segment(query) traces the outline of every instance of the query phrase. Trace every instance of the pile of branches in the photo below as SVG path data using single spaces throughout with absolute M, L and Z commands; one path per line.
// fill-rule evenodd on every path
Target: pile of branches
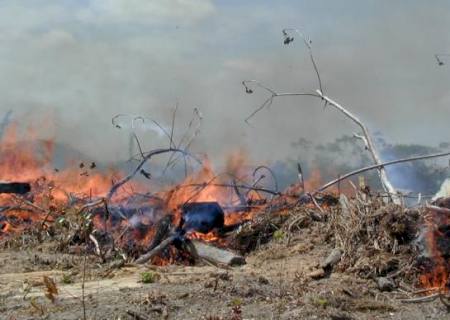
M 387 204 L 379 197 L 373 197 L 366 193 L 360 192 L 351 200 L 342 194 L 340 198 L 340 205 L 333 208 L 330 213 L 328 228 L 335 241 L 335 247 L 342 251 L 342 256 L 339 266 L 343 271 L 354 272 L 363 277 L 369 278 L 391 276 L 402 276 L 402 278 L 408 278 L 416 273 L 413 269 L 414 261 L 419 253 L 415 241 L 419 233 L 421 209 L 407 209 L 402 206 L 391 203 Z

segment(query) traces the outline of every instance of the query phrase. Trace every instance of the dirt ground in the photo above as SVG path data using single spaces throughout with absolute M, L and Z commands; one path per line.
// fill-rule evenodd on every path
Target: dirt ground
M 400 289 L 389 292 L 381 292 L 374 281 L 336 270 L 328 277 L 315 280 L 309 276 L 333 248 L 323 237 L 323 223 L 316 222 L 295 234 L 289 245 L 285 239 L 279 239 L 262 246 L 248 256 L 246 265 L 229 269 L 208 265 L 195 266 L 191 267 L 176 265 L 162 267 L 125 265 L 119 267 L 116 262 L 102 264 L 93 256 L 86 259 L 82 256 L 57 253 L 53 244 L 27 245 L 20 248 L 6 248 L 0 252 L 0 319 L 84 319 L 84 310 L 86 319 L 287 319 L 450 319 L 448 311 L 438 299 L 425 303 L 406 303 L 399 300 L 409 297 Z M 46 295 L 48 288 L 44 283 L 44 276 L 50 277 L 56 284 L 58 291 L 54 296 Z M 150 283 L 142 283 L 143 274 L 153 276 Z M 85 279 L 83 292 L 83 269 Z

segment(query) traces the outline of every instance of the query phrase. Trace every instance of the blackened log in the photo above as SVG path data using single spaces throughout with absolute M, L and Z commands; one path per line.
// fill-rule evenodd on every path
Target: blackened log
M 25 194 L 29 192 L 30 192 L 31 188 L 30 184 L 28 183 L 17 182 L 14 182 L 10 183 L 0 183 L 0 193 L 6 193 Z
M 216 202 L 194 202 L 184 204 L 182 208 L 182 217 L 180 222 L 179 229 L 182 229 L 184 232 L 195 231 L 205 234 L 215 229 L 222 229 L 224 226 L 224 213 L 220 205 Z

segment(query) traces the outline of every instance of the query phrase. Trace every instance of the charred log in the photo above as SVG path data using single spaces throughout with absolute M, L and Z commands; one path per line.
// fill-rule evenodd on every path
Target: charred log
M 179 229 L 182 234 L 191 231 L 196 231 L 205 234 L 215 229 L 220 230 L 224 228 L 224 213 L 220 205 L 216 202 L 194 202 L 192 203 L 188 203 L 183 205 L 182 210 L 182 217 L 180 222 Z
M 0 193 L 10 193 L 21 194 L 25 194 L 31 191 L 31 187 L 29 183 L 15 182 L 11 182 L 13 183 L 0 183 Z

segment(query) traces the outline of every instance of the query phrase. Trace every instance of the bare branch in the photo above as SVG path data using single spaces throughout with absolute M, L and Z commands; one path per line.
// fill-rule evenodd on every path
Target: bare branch
M 280 191 L 279 190 L 278 182 L 276 177 L 273 171 L 273 170 L 268 167 L 264 165 L 259 165 L 253 172 L 253 177 L 255 177 L 256 173 L 261 170 L 264 169 L 269 172 L 272 177 L 274 183 L 275 191 L 276 192 Z M 257 180 L 260 181 L 260 179 Z M 254 185 L 255 187 L 255 184 Z
M 368 128 L 361 122 L 361 120 L 335 101 L 326 96 L 325 97 L 319 89 L 315 91 L 329 104 L 342 113 L 350 119 L 357 125 L 361 128 L 364 137 L 364 141 L 366 145 L 366 149 L 369 151 L 372 156 L 374 163 L 379 166 L 377 167 L 380 179 L 382 183 L 383 187 L 392 197 L 394 203 L 400 204 L 400 199 L 397 195 L 397 191 L 396 190 L 391 183 L 388 178 L 385 169 L 380 164 L 382 163 L 381 159 L 371 138 Z
M 139 140 L 136 134 L 136 133 L 133 132 L 133 137 L 134 137 L 138 147 L 141 157 L 144 158 L 144 154 Z
M 201 113 L 198 108 L 194 108 L 192 117 L 185 132 L 180 140 L 180 141 L 176 147 L 178 149 L 183 149 L 184 151 L 188 151 L 191 145 L 200 132 L 200 130 L 202 123 L 203 117 Z M 166 165 L 162 171 L 162 175 L 164 175 L 169 167 L 173 167 L 180 158 L 172 153 L 167 162 Z M 193 127 L 196 121 L 199 121 L 195 127 L 192 132 L 192 135 L 188 138 L 190 131 Z M 185 162 L 185 172 L 186 170 L 186 160 Z M 185 145 L 183 148 L 183 143 Z
M 123 127 L 118 121 L 119 118 L 124 117 L 132 117 L 131 120 L 131 128 L 134 129 L 136 128 L 136 124 L 135 124 L 139 119 L 144 125 L 147 121 L 152 123 L 155 127 L 152 127 L 153 131 L 159 132 L 159 131 L 170 140 L 170 135 L 166 128 L 156 121 L 152 119 L 140 116 L 135 116 L 124 114 L 116 114 L 111 120 L 112 123 L 115 128 L 122 129 Z M 173 145 L 172 143 L 172 147 L 176 147 Z M 158 130 L 155 129 L 157 128 Z
M 353 136 L 358 139 L 361 139 L 363 142 L 366 150 L 369 150 L 369 145 L 367 139 L 362 135 L 355 133 L 353 133 Z
M 125 177 L 115 184 L 113 185 L 108 194 L 106 197 L 106 200 L 109 201 L 118 189 L 128 182 L 129 181 L 141 170 L 145 163 L 153 157 L 153 156 L 165 153 L 174 152 L 182 153 L 183 154 L 191 157 L 199 162 L 201 162 L 185 151 L 180 149 L 172 148 L 165 148 L 163 149 L 156 149 L 152 151 L 149 152 L 142 160 L 132 173 Z
M 176 103 L 176 105 L 172 115 L 172 122 L 171 126 L 170 141 L 169 146 L 172 147 L 173 145 L 173 139 L 174 131 L 175 127 L 176 113 L 178 109 L 178 103 Z
M 242 206 L 246 206 L 247 204 L 247 199 L 243 196 L 239 190 L 238 185 L 237 187 L 236 179 L 232 179 L 233 187 L 234 190 L 238 198 L 241 205 Z
M 240 184 L 239 184 L 235 186 L 242 189 L 258 191 L 266 193 L 273 195 L 281 195 L 281 193 L 276 191 L 261 187 L 256 187 Z M 234 184 L 216 183 L 210 183 L 206 184 L 199 183 L 195 184 L 189 184 L 182 187 L 191 187 L 189 186 L 196 187 L 203 187 L 209 185 L 218 187 L 229 188 L 234 188 Z
M 288 44 L 294 40 L 294 38 L 290 36 L 291 41 L 287 41 L 289 38 L 288 32 L 294 32 L 298 34 L 301 38 L 306 46 L 308 50 L 311 62 L 315 71 L 320 91 L 323 92 L 322 83 L 319 71 L 312 52 L 312 42 L 310 38 L 305 36 L 304 34 L 297 29 L 293 28 L 287 28 L 282 30 L 283 36 L 285 37 L 285 44 Z
M 450 156 L 450 152 L 446 152 L 444 153 L 440 153 L 422 156 L 419 156 L 394 160 L 382 163 L 369 166 L 356 170 L 350 172 L 344 175 L 340 176 L 340 177 L 329 182 L 317 189 L 313 194 L 314 195 L 325 190 L 335 184 L 343 180 L 360 173 L 379 168 L 404 162 L 408 162 L 433 158 L 440 157 Z
M 255 115 L 263 109 L 270 106 L 276 97 L 293 96 L 312 96 L 320 99 L 320 95 L 313 93 L 304 92 L 292 93 L 279 93 L 258 81 L 256 80 L 245 80 L 241 82 L 245 89 L 246 93 L 251 94 L 255 91 L 253 90 L 258 87 L 270 93 L 270 96 L 257 108 L 248 116 L 246 117 L 245 122 L 248 122 Z

